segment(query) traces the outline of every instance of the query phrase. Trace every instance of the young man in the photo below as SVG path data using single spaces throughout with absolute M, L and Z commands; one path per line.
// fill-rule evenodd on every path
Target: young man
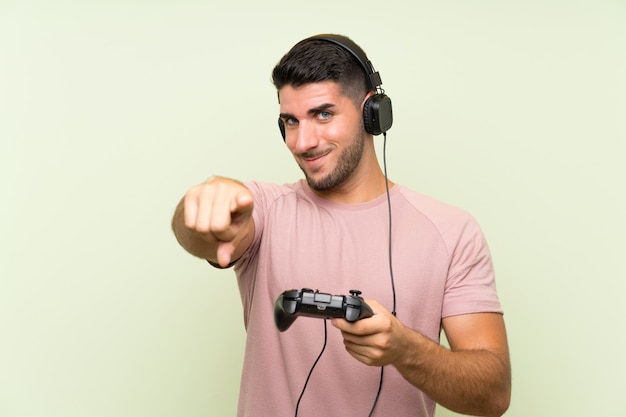
M 469 214 L 393 183 L 386 178 L 378 163 L 369 117 L 371 98 L 379 93 L 361 49 L 344 36 L 327 35 L 305 39 L 294 46 L 273 69 L 273 80 L 279 95 L 281 133 L 306 179 L 287 186 L 215 177 L 190 189 L 178 205 L 172 224 L 177 238 L 185 250 L 222 268 L 234 265 L 242 299 L 247 338 L 238 416 L 434 416 L 435 402 L 463 414 L 501 416 L 510 402 L 510 367 L 505 327 L 496 291 L 490 253 L 479 227 Z M 355 322 L 335 318 L 327 329 L 325 319 L 299 318 L 286 332 L 279 332 L 274 325 L 274 301 L 284 290 L 311 288 L 332 294 L 347 294 L 353 288 L 360 290 L 375 315 Z M 449 350 L 438 344 L 442 328 L 450 344 Z

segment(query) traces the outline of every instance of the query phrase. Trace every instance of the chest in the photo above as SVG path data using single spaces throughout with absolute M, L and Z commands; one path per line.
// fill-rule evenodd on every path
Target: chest
M 419 217 L 398 217 L 393 219 L 390 237 L 389 219 L 385 210 L 336 214 L 324 212 L 296 211 L 287 216 L 275 217 L 269 216 L 266 221 L 266 231 L 260 240 L 257 285 L 261 285 L 268 293 L 277 295 L 288 289 L 309 288 L 335 294 L 348 294 L 351 289 L 361 290 L 364 299 L 375 299 L 391 310 L 393 306 L 395 287 L 395 297 L 399 314 L 412 318 L 415 327 L 422 327 L 421 318 L 426 310 L 431 312 L 428 322 L 432 332 L 438 332 L 438 322 L 433 326 L 432 315 L 440 314 L 449 263 L 446 248 L 438 237 Z

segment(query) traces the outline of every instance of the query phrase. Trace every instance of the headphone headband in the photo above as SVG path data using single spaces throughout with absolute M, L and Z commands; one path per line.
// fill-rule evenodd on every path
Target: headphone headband
M 364 51 L 354 42 L 350 39 L 344 36 L 333 34 L 321 34 L 306 38 L 303 42 L 314 40 L 321 40 L 333 43 L 341 47 L 352 54 L 363 68 L 367 75 L 367 79 L 371 89 L 376 90 L 381 86 L 382 82 L 379 72 L 376 72 L 371 62 L 367 57 Z

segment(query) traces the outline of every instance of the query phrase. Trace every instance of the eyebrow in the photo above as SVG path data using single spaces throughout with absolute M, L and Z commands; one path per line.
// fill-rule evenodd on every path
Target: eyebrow
M 335 104 L 329 103 L 325 103 L 310 109 L 307 112 L 308 115 L 314 115 L 327 110 L 333 107 L 335 107 Z M 291 118 L 296 119 L 292 114 L 288 113 L 281 113 L 280 112 L 279 117 L 283 119 Z

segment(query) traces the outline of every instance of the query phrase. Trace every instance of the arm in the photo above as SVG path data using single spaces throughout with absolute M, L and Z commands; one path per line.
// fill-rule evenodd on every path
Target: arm
M 247 188 L 241 183 L 235 180 L 219 177 L 215 177 L 190 189 L 177 206 L 172 221 L 172 228 L 179 243 L 192 255 L 205 259 L 224 267 L 240 257 L 251 244 L 254 234 L 254 223 L 252 219 L 253 197 Z
M 378 366 L 393 365 L 406 380 L 423 391 L 442 406 L 460 413 L 487 416 L 500 416 L 507 410 L 510 400 L 511 380 L 508 348 L 503 318 L 500 314 L 484 313 L 455 316 L 443 319 L 443 327 L 451 347 L 450 351 L 404 325 L 381 305 L 373 301 L 367 301 L 376 314 L 372 317 L 352 323 L 342 320 L 334 320 L 333 324 L 342 330 L 347 351 L 354 357 L 365 364 Z

